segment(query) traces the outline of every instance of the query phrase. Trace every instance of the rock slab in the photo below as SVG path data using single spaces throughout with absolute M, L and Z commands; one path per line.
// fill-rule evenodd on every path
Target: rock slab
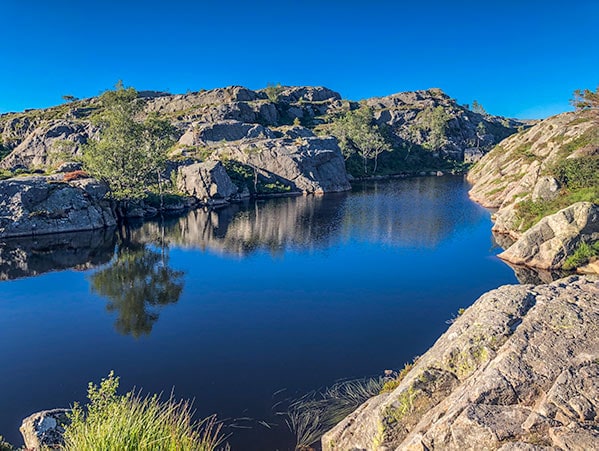
M 546 285 L 526 285 L 504 286 L 485 294 L 466 310 L 421 358 L 393 392 L 379 395 L 367 401 L 322 438 L 322 450 L 515 450 L 582 450 L 599 449 L 599 299 L 599 283 L 596 278 L 572 276 Z
M 177 177 L 177 188 L 188 195 L 195 197 L 201 202 L 205 204 L 210 204 L 227 202 L 230 199 L 237 193 L 237 188 L 228 175 L 223 165 L 220 161 L 207 161 L 179 167 Z
M 525 233 L 505 251 L 498 256 L 511 263 L 522 264 L 543 269 L 554 269 L 561 268 L 568 257 L 573 254 L 578 246 L 583 242 L 589 244 L 599 241 L 599 205 L 588 202 L 579 202 L 544 218 Z
M 46 177 L 41 176 L 8 179 L 0 182 L 0 238 L 15 236 L 28 236 L 62 232 L 67 232 L 98 229 L 116 225 L 116 219 L 109 201 L 105 200 L 107 189 L 105 185 L 94 179 L 83 179 L 68 183 Z

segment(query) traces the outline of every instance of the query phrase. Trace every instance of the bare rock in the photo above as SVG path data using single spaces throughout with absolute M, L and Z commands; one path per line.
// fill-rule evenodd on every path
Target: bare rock
M 237 193 L 237 187 L 233 184 L 224 167 L 219 161 L 208 161 L 179 167 L 177 178 L 177 186 L 179 190 L 187 194 L 196 198 L 201 202 L 206 204 L 227 202 L 233 196 Z
M 543 269 L 555 269 L 560 268 L 568 257 L 574 253 L 581 242 L 592 243 L 599 240 L 599 206 L 588 202 L 578 202 L 552 215 L 546 217 L 527 231 L 513 244 L 505 251 L 498 256 L 511 263 L 522 264 Z
M 220 148 L 215 152 L 217 156 L 223 155 L 254 167 L 267 177 L 273 177 L 288 186 L 292 187 L 293 191 L 307 193 L 318 193 L 348 191 L 351 187 L 348 180 L 344 161 L 336 139 L 332 138 L 309 137 L 303 138 L 292 139 L 286 138 L 253 141 L 248 143 L 231 144 Z
M 393 392 L 379 395 L 367 401 L 322 438 L 322 450 L 471 450 L 488 449 L 515 450 L 576 449 L 599 449 L 599 281 L 592 278 L 573 276 L 547 285 L 504 286 L 485 294 L 466 310 L 418 361 Z
M 230 120 L 226 121 L 221 121 L 213 123 L 199 123 L 195 125 L 184 134 L 179 140 L 179 144 L 193 146 L 202 145 L 210 142 L 231 141 L 235 141 L 244 139 L 265 138 L 274 138 L 273 132 L 264 126 L 257 124 L 249 124 L 237 121 Z
M 24 419 L 20 428 L 25 444 L 25 448 L 29 451 L 42 451 L 42 449 L 57 449 L 64 444 L 63 436 L 64 432 L 64 425 L 69 423 L 67 415 L 71 409 L 53 409 L 35 413 Z
M 108 189 L 103 184 L 93 179 L 84 179 L 66 183 L 39 176 L 8 179 L 0 182 L 0 237 L 38 235 L 52 233 L 99 229 L 116 225 L 116 219 L 109 201 L 103 198 Z
M 549 176 L 544 176 L 539 178 L 536 184 L 533 189 L 532 194 L 532 201 L 549 201 L 553 200 L 557 197 L 559 193 L 560 185 L 558 181 L 554 178 Z

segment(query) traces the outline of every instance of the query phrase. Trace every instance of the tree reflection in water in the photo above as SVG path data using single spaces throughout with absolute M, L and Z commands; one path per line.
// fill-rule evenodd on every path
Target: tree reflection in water
M 150 334 L 155 323 L 159 317 L 158 311 L 160 307 L 177 302 L 182 292 L 184 284 L 183 279 L 184 272 L 174 270 L 169 267 L 168 247 L 164 245 L 164 241 L 160 240 L 159 250 L 148 244 L 130 241 L 128 234 L 125 238 L 121 236 L 113 262 L 107 267 L 90 276 L 92 292 L 102 296 L 108 298 L 107 311 L 116 312 L 118 316 L 114 326 L 118 332 L 125 335 L 132 335 L 136 338 Z

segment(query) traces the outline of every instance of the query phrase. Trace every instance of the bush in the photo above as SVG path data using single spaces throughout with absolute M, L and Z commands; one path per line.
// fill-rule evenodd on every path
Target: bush
M 563 269 L 568 270 L 573 270 L 584 265 L 590 261 L 594 258 L 599 256 L 599 241 L 592 244 L 581 242 L 574 253 L 564 261 Z
M 89 402 L 85 409 L 76 403 L 69 417 L 72 423 L 66 426 L 64 436 L 65 443 L 64 449 L 68 451 L 125 450 L 184 450 L 203 451 L 214 450 L 221 442 L 220 427 L 212 416 L 198 423 L 193 423 L 191 405 L 188 401 L 175 401 L 172 397 L 163 402 L 158 395 L 142 397 L 132 391 L 122 396 L 116 394 L 119 384 L 119 379 L 112 371 L 107 378 L 102 380 L 99 387 L 92 383 L 89 384 L 88 393 Z
M 555 165 L 552 171 L 555 177 L 564 185 L 571 189 L 579 189 L 588 187 L 599 186 L 599 156 L 594 157 L 572 158 L 568 158 L 561 161 Z

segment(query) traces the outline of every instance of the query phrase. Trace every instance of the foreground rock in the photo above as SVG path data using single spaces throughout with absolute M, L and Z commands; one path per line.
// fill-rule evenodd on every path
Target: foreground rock
M 24 177 L 0 181 L 0 238 L 14 236 L 25 236 L 98 229 L 116 225 L 116 219 L 110 203 L 105 198 L 107 191 L 106 186 L 94 179 L 84 179 L 66 183 L 46 177 Z
M 69 423 L 67 414 L 71 409 L 53 409 L 35 413 L 24 419 L 20 428 L 25 444 L 25 449 L 29 451 L 41 451 L 44 449 L 52 449 L 64 444 L 63 436 L 64 432 L 64 425 Z
M 599 299 L 599 282 L 595 279 L 574 276 L 547 285 L 533 286 L 529 285 L 505 286 L 487 293 L 477 300 L 419 360 L 395 390 L 370 399 L 322 438 L 323 450 L 432 450 L 436 449 L 473 450 L 488 449 L 517 450 L 574 449 L 585 450 L 599 449 Z
M 561 268 L 569 255 L 573 254 L 581 243 L 592 243 L 599 240 L 599 206 L 588 202 L 579 202 L 556 213 L 546 217 L 526 232 L 511 246 L 498 256 L 511 263 L 522 264 L 543 269 L 554 269 Z

